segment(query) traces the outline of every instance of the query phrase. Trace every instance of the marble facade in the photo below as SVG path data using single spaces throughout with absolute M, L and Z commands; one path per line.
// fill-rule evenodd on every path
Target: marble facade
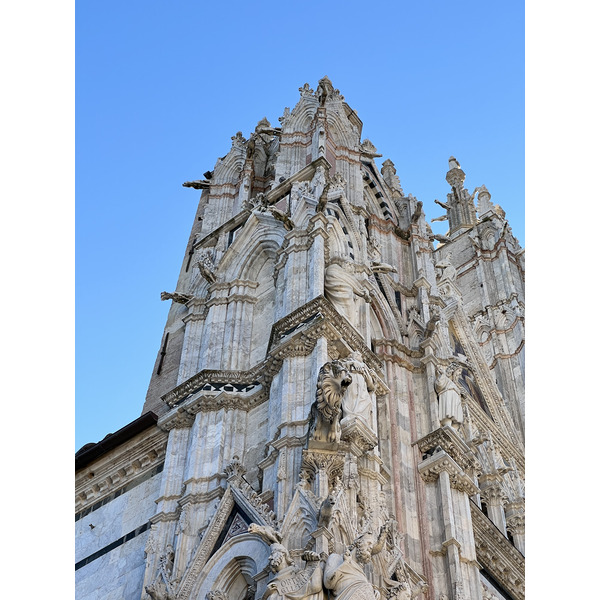
M 313 89 L 306 83 L 293 110 L 286 108 L 276 127 L 263 118 L 247 139 L 238 131 L 229 150 L 203 178 L 183 184 L 202 193 L 176 288 L 161 297 L 172 304 L 139 423 L 79 451 L 76 478 L 78 600 L 121 598 L 140 600 L 323 600 L 327 597 L 343 600 L 472 600 L 524 597 L 524 252 L 485 185 L 469 193 L 459 161 L 450 156 L 446 178 L 451 190 L 440 206 L 450 227 L 446 236 L 433 235 L 420 201 L 404 192 L 392 160 L 375 165 L 380 156 L 372 142 L 362 138 L 362 122 L 326 76 Z

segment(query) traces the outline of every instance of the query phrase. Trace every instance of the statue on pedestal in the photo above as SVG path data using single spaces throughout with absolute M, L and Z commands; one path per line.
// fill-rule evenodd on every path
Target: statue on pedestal
M 363 421 L 371 430 L 376 431 L 374 421 L 375 405 L 375 383 L 370 368 L 363 362 L 361 353 L 356 351 L 351 353 L 347 358 L 342 361 L 350 374 L 352 381 L 342 399 L 342 423 L 348 419 L 357 418 Z
M 327 362 L 320 370 L 317 385 L 316 399 L 311 408 L 309 430 L 309 438 L 320 441 L 339 443 L 341 432 L 339 423 L 343 396 L 352 380 L 345 365 L 340 361 Z
M 460 389 L 455 380 L 460 368 L 452 365 L 445 370 L 438 368 L 438 376 L 435 382 L 434 386 L 439 398 L 439 413 L 440 423 L 442 427 L 449 425 L 457 429 L 464 419 L 461 401 Z

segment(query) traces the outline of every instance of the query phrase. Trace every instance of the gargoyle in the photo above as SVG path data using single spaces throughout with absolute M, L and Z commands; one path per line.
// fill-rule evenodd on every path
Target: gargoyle
M 273 216 L 274 218 L 282 222 L 286 230 L 290 231 L 294 228 L 294 224 L 292 220 L 282 211 L 272 206 L 267 207 L 269 211 Z
M 271 526 L 266 525 L 262 526 L 255 523 L 251 523 L 248 527 L 248 533 L 253 533 L 259 536 L 266 543 L 270 545 L 282 542 L 282 534 Z

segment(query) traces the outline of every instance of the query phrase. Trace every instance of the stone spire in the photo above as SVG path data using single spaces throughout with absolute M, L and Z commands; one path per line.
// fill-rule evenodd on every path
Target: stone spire
M 446 207 L 449 224 L 449 233 L 451 236 L 463 229 L 469 228 L 477 223 L 474 201 L 475 193 L 469 194 L 468 190 L 464 187 L 465 174 L 456 158 L 452 156 L 449 159 L 449 169 L 446 175 L 446 180 L 452 188 L 452 192 L 447 195 L 447 203 L 442 206 Z

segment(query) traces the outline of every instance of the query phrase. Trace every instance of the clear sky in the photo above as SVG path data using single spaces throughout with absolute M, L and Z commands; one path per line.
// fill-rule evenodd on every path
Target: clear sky
M 35 564 L 39 581 L 61 579 L 61 591 L 73 587 L 72 450 L 118 429 L 139 416 L 168 311 L 159 294 L 174 287 L 199 194 L 180 184 L 203 175 L 230 147 L 230 137 L 240 129 L 246 136 L 264 115 L 273 122 L 298 99 L 297 87 L 328 75 L 364 121 L 364 133 L 397 167 L 404 189 L 422 200 L 428 218 L 440 214 L 432 199 L 445 197 L 447 158 L 454 153 L 466 171 L 469 190 L 483 183 L 506 211 L 515 234 L 523 246 L 523 187 L 526 191 L 527 239 L 527 589 L 531 598 L 589 596 L 589 577 L 570 578 L 563 573 L 593 570 L 598 527 L 588 510 L 573 510 L 581 495 L 591 489 L 600 407 L 594 385 L 600 331 L 596 315 L 597 245 L 596 228 L 600 125 L 598 2 L 526 0 L 526 61 L 523 56 L 523 2 L 410 1 L 369 2 L 194 2 L 30 0 L 0 4 L 2 79 L 1 193 L 2 335 L 3 480 L 7 491 L 0 502 L 7 514 L 40 515 L 41 500 L 50 519 L 8 518 L 6 536 L 16 557 L 31 554 L 31 539 L 51 539 L 53 551 Z M 31 561 L 14 561 L 5 587 L 17 593 L 32 576 Z M 526 63 L 526 178 L 524 183 L 523 80 Z M 560 576 L 547 576 L 560 563 Z
M 111 1 L 76 3 L 76 448 L 117 430 L 140 415 L 170 303 L 160 301 L 160 292 L 174 290 L 200 193 L 182 186 L 183 181 L 200 179 L 231 146 L 231 137 L 239 130 L 247 137 L 263 116 L 276 126 L 285 107 L 293 108 L 306 81 L 314 88 L 325 74 L 363 121 L 363 138 L 369 138 L 381 154 L 395 163 L 404 191 L 423 201 L 427 219 L 443 214 L 433 199 L 445 200 L 449 187 L 445 181 L 449 157 L 454 154 L 467 174 L 465 185 L 471 190 L 483 183 L 506 212 L 514 234 L 524 247 L 524 97 L 524 2 L 441 1 L 399 2 L 217 2 Z M 445 234 L 447 223 L 434 223 L 434 232 Z

